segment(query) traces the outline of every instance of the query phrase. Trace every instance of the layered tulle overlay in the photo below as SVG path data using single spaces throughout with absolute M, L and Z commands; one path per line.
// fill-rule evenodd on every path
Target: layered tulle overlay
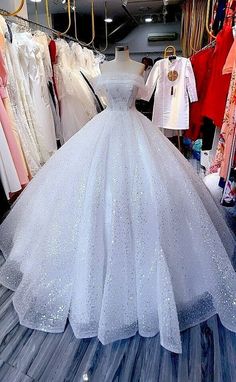
M 98 336 L 103 344 L 134 335 L 137 331 L 143 336 L 153 336 L 160 332 L 161 344 L 171 351 L 181 352 L 180 331 L 196 324 L 217 313 L 224 326 L 236 332 L 236 277 L 229 258 L 233 256 L 234 240 L 209 193 L 202 182 L 194 173 L 191 167 L 174 146 L 142 115 L 135 110 L 133 106 L 141 80 L 138 76 L 125 76 L 121 79 L 104 76 L 99 80 L 109 105 L 105 111 L 95 117 L 54 155 L 25 190 L 2 225 L 0 233 L 1 247 L 7 260 L 0 271 L 0 282 L 14 291 L 13 302 L 21 323 L 27 327 L 52 332 L 62 332 L 68 318 L 77 338 Z

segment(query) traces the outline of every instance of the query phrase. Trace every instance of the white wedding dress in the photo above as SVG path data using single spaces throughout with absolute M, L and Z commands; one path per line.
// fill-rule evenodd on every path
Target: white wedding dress
M 139 89 L 143 88 L 143 80 L 141 76 L 126 74 L 104 75 L 97 80 L 97 88 L 107 100 L 108 108 L 98 115 L 68 141 L 42 168 L 20 197 L 1 227 L 0 234 L 1 247 L 6 260 L 0 271 L 0 282 L 14 291 L 13 303 L 21 323 L 28 327 L 49 332 L 62 332 L 68 318 L 76 337 L 81 338 L 97 336 L 103 344 L 132 336 L 137 332 L 144 336 L 153 336 L 160 332 L 161 345 L 173 352 L 181 352 L 181 342 L 180 331 L 199 323 L 218 313 L 224 327 L 236 332 L 236 277 L 229 258 L 233 256 L 235 242 L 207 189 L 181 154 L 146 117 L 136 111 L 134 104 Z

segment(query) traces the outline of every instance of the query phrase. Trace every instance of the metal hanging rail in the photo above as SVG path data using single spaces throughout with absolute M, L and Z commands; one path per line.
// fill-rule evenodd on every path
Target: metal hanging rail
M 41 30 L 50 32 L 55 35 L 59 37 L 62 37 L 71 41 L 77 42 L 81 45 L 94 50 L 94 49 L 86 44 L 67 34 L 61 34 L 63 33 L 52 28 L 39 23 L 25 18 L 20 16 L 14 15 L 16 16 L 10 16 L 8 11 L 1 9 L 0 10 L 1 15 L 5 17 L 5 19 L 10 21 L 10 22 L 18 24 L 26 27 L 35 26 Z

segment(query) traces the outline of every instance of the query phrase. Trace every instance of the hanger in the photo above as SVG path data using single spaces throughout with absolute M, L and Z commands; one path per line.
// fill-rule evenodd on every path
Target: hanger
M 107 50 L 108 46 L 108 24 L 107 22 L 103 22 L 105 23 L 105 46 L 101 51 L 101 52 L 105 52 Z M 107 1 L 105 1 L 104 6 L 104 20 L 106 20 L 108 16 Z
M 13 12 L 7 12 L 8 17 L 9 16 L 14 16 L 18 14 L 22 9 L 24 5 L 25 1 L 26 0 L 21 0 L 19 7 Z M 0 11 L 0 15 L 6 16 L 4 15 L 6 15 L 5 13 L 1 13 Z
M 79 42 L 77 28 L 77 24 L 76 9 L 76 0 L 74 0 L 73 5 L 74 22 L 74 26 L 75 38 L 77 41 L 78 42 Z
M 170 45 L 171 46 L 167 46 L 165 49 L 164 54 L 164 58 L 168 58 L 171 61 L 176 59 L 177 58 L 176 53 L 176 49 L 175 47 Z
M 206 18 L 205 22 L 206 28 L 208 34 L 212 39 L 216 39 L 216 35 L 215 37 L 212 32 L 210 27 L 209 26 L 209 20 L 210 10 L 210 6 L 211 0 L 207 0 L 207 5 Z
M 88 43 L 82 44 L 85 46 L 89 46 L 94 43 L 95 37 L 95 20 L 94 5 L 94 0 L 91 0 L 91 14 L 92 30 L 92 40 Z
M 192 54 L 197 52 L 197 51 L 194 47 L 193 41 L 195 36 L 193 35 L 192 30 L 194 30 L 195 24 L 196 24 L 196 20 L 195 11 L 196 13 L 195 6 L 195 0 L 192 0 L 192 16 L 191 14 L 192 23 L 191 32 L 189 44 L 192 51 Z
M 45 0 L 45 10 L 47 22 L 48 27 L 50 28 L 52 27 L 51 24 L 50 16 L 49 5 L 48 0 Z M 36 2 L 35 4 L 37 4 Z
M 68 21 L 68 25 L 67 29 L 63 32 L 59 32 L 58 35 L 59 38 L 64 35 L 67 34 L 67 33 L 69 30 L 71 26 L 71 0 L 67 0 L 67 5 Z
M 38 8 L 38 3 L 37 2 L 33 3 L 35 4 L 35 22 L 39 23 Z

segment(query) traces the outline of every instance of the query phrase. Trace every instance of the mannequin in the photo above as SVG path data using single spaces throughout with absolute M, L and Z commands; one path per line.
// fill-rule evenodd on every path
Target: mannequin
M 143 75 L 144 70 L 145 66 L 142 64 L 130 59 L 129 52 L 129 50 L 127 46 L 117 46 L 115 49 L 115 59 L 111 61 L 105 61 L 101 66 L 101 72 L 104 73 L 113 73 L 115 72 L 136 74 L 139 75 Z

